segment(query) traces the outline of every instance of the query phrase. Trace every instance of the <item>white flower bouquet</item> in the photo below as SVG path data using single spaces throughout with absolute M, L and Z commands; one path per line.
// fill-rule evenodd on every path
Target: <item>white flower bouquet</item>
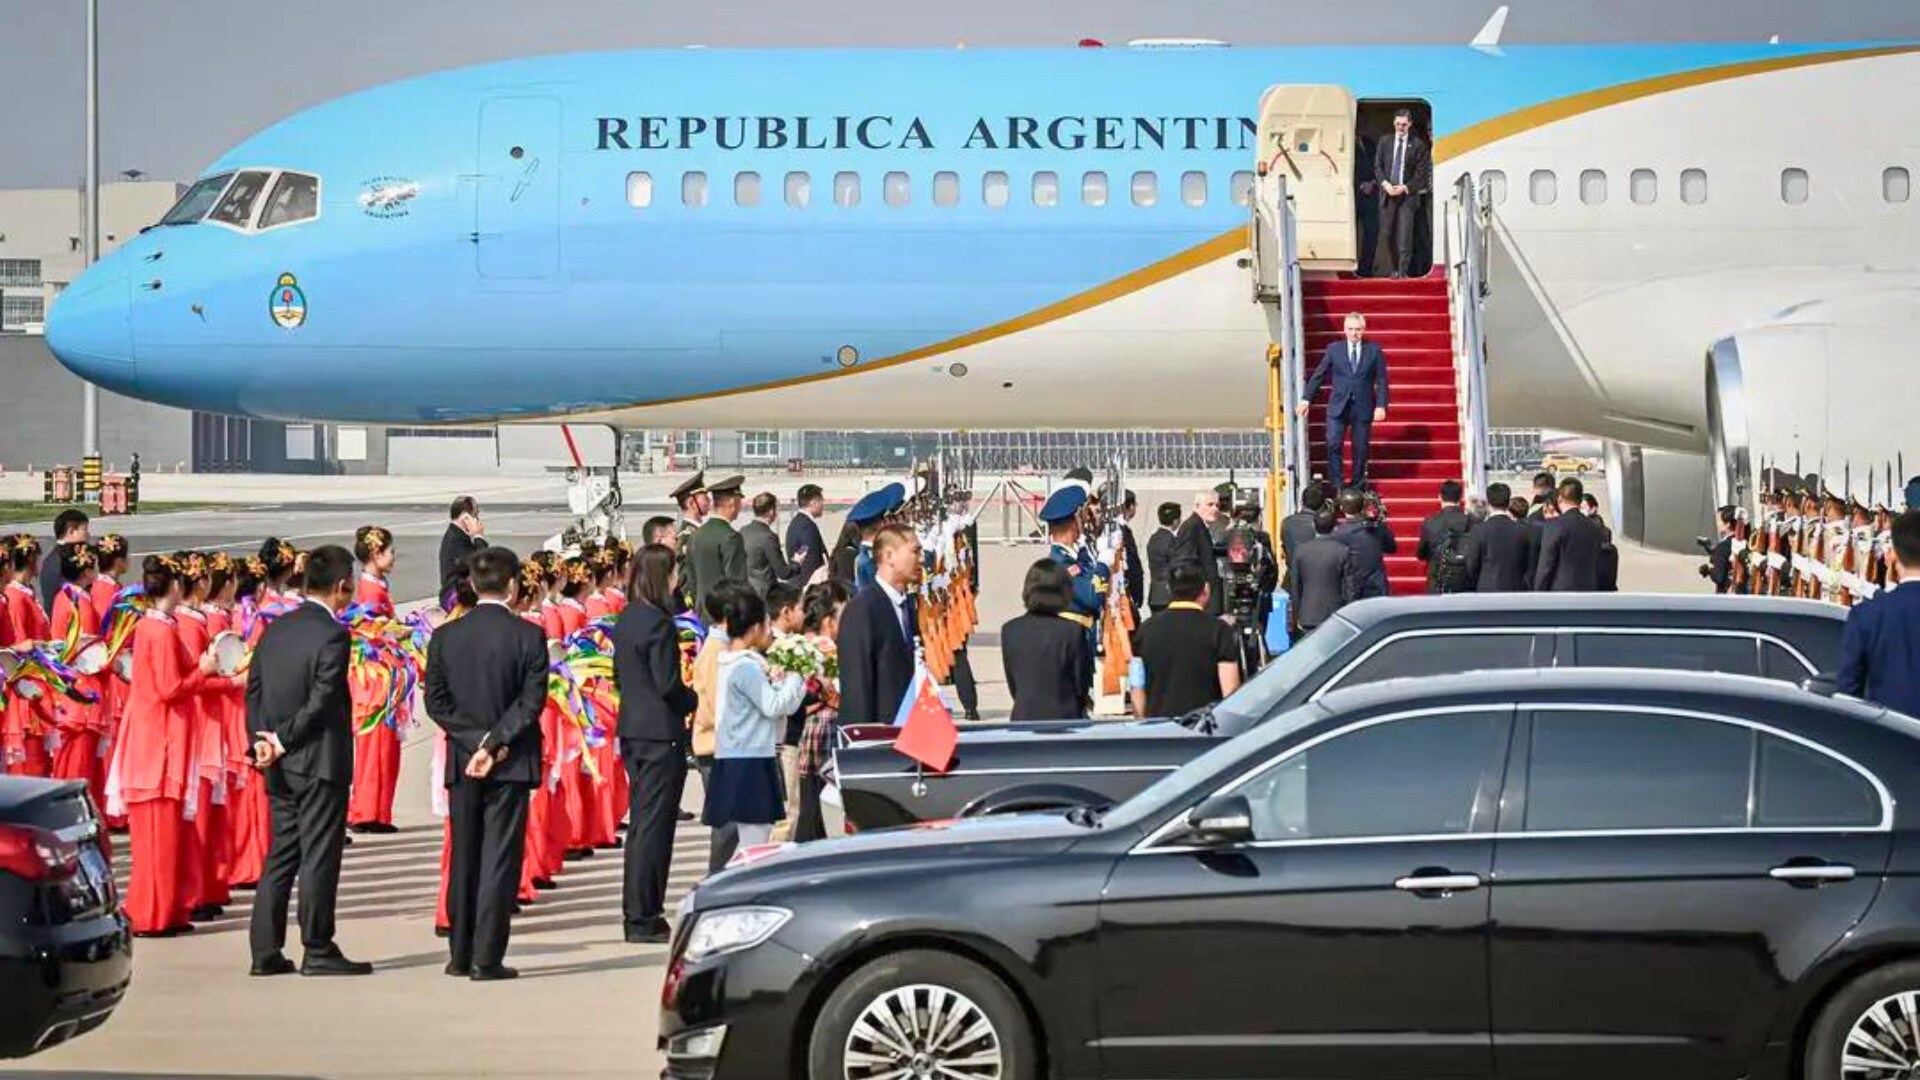
M 765 655 L 768 665 L 775 670 L 797 674 L 806 679 L 831 678 L 838 672 L 829 673 L 829 659 L 817 645 L 803 635 L 794 634 L 777 639 L 766 651 Z

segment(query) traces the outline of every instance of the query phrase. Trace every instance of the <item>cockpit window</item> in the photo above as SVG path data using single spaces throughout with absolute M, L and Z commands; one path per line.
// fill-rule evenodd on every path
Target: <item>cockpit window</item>
M 232 178 L 233 173 L 222 173 L 195 182 L 161 220 L 160 225 L 176 225 L 193 223 L 202 219 Z
M 319 179 L 313 175 L 294 173 L 282 173 L 275 184 L 260 217 L 259 228 L 266 229 L 312 219 L 318 215 Z
M 240 173 L 212 210 L 206 219 L 244 229 L 251 223 L 253 207 L 271 174 L 264 171 L 246 171 Z

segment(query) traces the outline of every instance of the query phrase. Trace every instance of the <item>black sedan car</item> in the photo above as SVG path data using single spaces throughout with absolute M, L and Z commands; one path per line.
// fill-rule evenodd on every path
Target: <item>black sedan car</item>
M 131 934 L 121 909 L 112 874 L 107 832 L 95 813 L 84 782 L 0 777 L 0 1003 L 0 1057 L 20 1057 L 56 1045 L 104 1024 L 125 994 L 131 974 Z
M 1798 682 L 1837 670 L 1845 609 L 1811 601 L 1720 596 L 1496 594 L 1366 600 L 1350 605 L 1211 711 L 1184 718 L 1140 722 L 1082 721 L 965 725 L 953 767 L 944 774 L 927 773 L 893 750 L 891 729 L 869 743 L 844 746 L 835 755 L 839 798 L 852 829 L 868 829 L 955 817 L 1117 803 L 1206 749 L 1325 693 L 1391 678 L 1439 675 L 1478 669 L 1596 666 L 1713 671 Z
M 1920 1076 L 1920 827 L 1920 721 L 1752 677 L 1565 668 L 1398 681 L 1325 695 L 1213 748 L 1111 810 L 986 817 L 806 844 L 714 876 L 684 903 L 662 998 L 667 1077 L 1002 1080 L 1081 1078 L 1487 1077 L 1882 1080 Z

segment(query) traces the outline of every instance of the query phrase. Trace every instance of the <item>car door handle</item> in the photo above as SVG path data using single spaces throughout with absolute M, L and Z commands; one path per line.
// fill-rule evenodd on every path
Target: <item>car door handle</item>
M 1811 863 L 1807 864 L 1791 863 L 1771 868 L 1768 875 L 1774 879 L 1798 885 L 1817 885 L 1822 883 L 1847 881 L 1855 878 L 1857 872 L 1853 866 L 1843 864 Z
M 1445 894 L 1476 889 L 1482 886 L 1481 876 L 1474 874 L 1460 874 L 1415 872 L 1416 874 L 1395 879 L 1394 887 L 1404 892 Z

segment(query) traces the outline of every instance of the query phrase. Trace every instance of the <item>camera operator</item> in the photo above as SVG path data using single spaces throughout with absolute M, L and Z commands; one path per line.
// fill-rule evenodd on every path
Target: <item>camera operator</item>
M 1342 520 L 1331 535 L 1352 551 L 1350 598 L 1357 599 L 1388 596 L 1388 584 L 1385 557 L 1397 551 L 1397 542 L 1386 522 L 1384 509 L 1377 495 L 1349 487 L 1340 494 L 1338 504 Z
M 1262 629 L 1271 610 L 1272 594 L 1278 582 L 1278 568 L 1270 535 L 1258 526 L 1261 509 L 1257 501 L 1242 498 L 1234 503 L 1223 539 L 1225 551 L 1222 581 L 1226 594 L 1223 612 L 1240 641 L 1242 671 L 1249 678 L 1264 662 Z

